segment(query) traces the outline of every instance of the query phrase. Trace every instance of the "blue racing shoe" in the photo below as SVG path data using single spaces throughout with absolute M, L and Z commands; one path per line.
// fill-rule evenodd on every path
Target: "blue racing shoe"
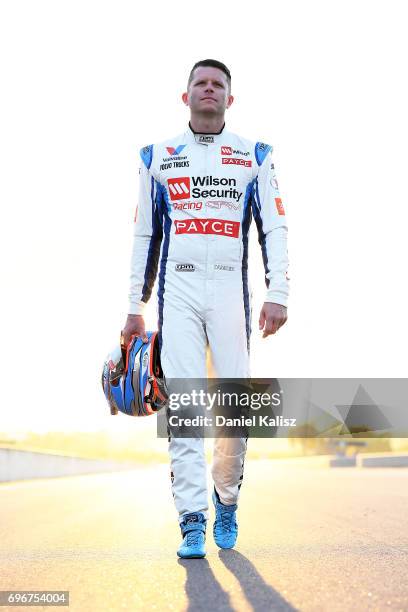
M 205 545 L 206 519 L 202 513 L 191 513 L 183 515 L 183 520 L 180 524 L 181 532 L 183 537 L 183 541 L 177 552 L 177 555 L 182 558 L 202 558 L 206 555 Z
M 236 519 L 236 515 L 237 505 L 224 505 L 221 502 L 218 494 L 214 487 L 212 498 L 215 507 L 216 515 L 213 530 L 214 539 L 218 547 L 225 549 L 233 548 L 236 542 L 238 531 L 238 525 Z

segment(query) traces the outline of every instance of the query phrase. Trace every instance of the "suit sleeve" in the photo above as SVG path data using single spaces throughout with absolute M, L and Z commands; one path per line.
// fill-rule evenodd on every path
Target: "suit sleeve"
M 145 152 L 150 148 L 146 147 L 141 152 L 142 161 L 140 171 L 139 195 L 134 223 L 133 242 L 131 261 L 129 301 L 129 314 L 143 314 L 146 304 L 150 298 L 157 273 L 158 263 L 162 238 L 162 229 L 158 206 L 159 201 L 157 184 L 150 170 L 150 166 L 153 152 L 151 146 L 150 155 Z
M 288 266 L 287 237 L 287 224 L 285 212 L 279 190 L 272 155 L 272 146 L 257 143 L 259 150 L 256 155 L 259 166 L 258 175 L 255 180 L 252 204 L 253 212 L 258 232 L 258 239 L 261 247 L 265 271 L 266 292 L 265 301 L 287 306 L 289 287 L 287 272 Z

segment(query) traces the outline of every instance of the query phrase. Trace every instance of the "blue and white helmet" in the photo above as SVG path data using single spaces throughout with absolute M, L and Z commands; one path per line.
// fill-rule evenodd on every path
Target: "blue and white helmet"
M 158 336 L 157 332 L 146 332 L 148 343 L 143 343 L 140 337 L 132 336 L 126 350 L 119 346 L 114 349 L 107 357 L 103 366 L 102 379 L 102 386 L 112 414 L 118 414 L 118 411 L 131 416 L 144 416 L 153 414 L 166 405 L 167 401 L 167 395 L 160 360 Z

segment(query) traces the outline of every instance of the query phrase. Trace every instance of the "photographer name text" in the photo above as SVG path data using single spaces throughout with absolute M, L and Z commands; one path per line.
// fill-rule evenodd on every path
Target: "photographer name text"
M 221 415 L 216 415 L 215 417 L 199 415 L 191 418 L 183 417 L 176 415 L 169 416 L 169 425 L 173 427 L 209 427 L 213 426 L 240 427 L 262 426 L 269 427 L 296 427 L 296 418 L 285 418 L 281 416 L 273 417 L 257 415 L 253 415 L 249 417 L 228 418 Z

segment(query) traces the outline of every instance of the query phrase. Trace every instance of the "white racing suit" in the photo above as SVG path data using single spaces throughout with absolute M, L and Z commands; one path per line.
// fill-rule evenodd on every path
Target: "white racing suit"
M 130 314 L 143 314 L 143 308 L 150 297 L 158 269 L 158 320 L 162 367 L 166 378 L 206 378 L 206 352 L 209 347 L 214 372 L 218 378 L 249 378 L 249 340 L 251 328 L 250 290 L 248 284 L 248 234 L 252 216 L 256 222 L 263 258 L 267 290 L 265 301 L 286 305 L 288 292 L 287 271 L 287 226 L 271 156 L 272 147 L 263 143 L 255 143 L 222 129 L 220 134 L 195 134 L 189 127 L 185 133 L 159 144 L 145 147 L 141 150 L 140 191 L 134 227 L 134 241 L 131 265 Z M 208 518 L 206 471 L 203 438 L 170 438 L 169 443 L 173 494 L 180 521 L 184 513 L 201 512 Z M 246 438 L 215 438 L 212 472 L 215 487 L 223 504 L 237 503 L 242 478 L 246 446 Z

